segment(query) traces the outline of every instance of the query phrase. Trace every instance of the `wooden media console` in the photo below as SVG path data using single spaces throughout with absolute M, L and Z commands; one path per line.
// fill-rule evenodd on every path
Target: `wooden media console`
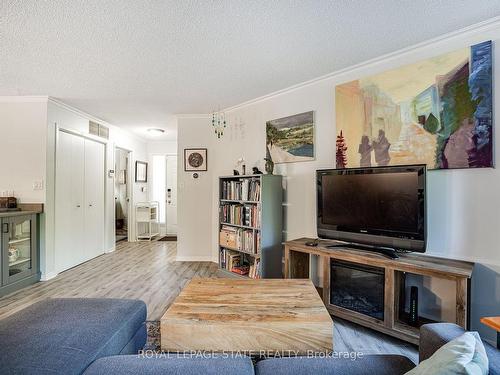
M 308 237 L 285 242 L 285 278 L 311 278 L 311 256 L 318 257 L 321 268 L 318 272 L 320 283 L 316 285 L 330 314 L 371 328 L 415 344 L 419 344 L 419 325 L 435 321 L 420 317 L 414 326 L 409 324 L 404 309 L 404 281 L 407 275 L 415 275 L 451 281 L 455 287 L 453 291 L 455 298 L 454 306 L 455 318 L 453 322 L 467 329 L 469 325 L 470 315 L 470 282 L 474 263 L 441 258 L 417 254 L 400 254 L 399 259 L 391 259 L 374 252 L 355 250 L 347 248 L 328 248 L 329 245 L 338 244 L 336 241 L 320 240 L 317 247 L 306 246 L 304 243 L 314 241 Z M 373 316 L 334 304 L 331 300 L 331 292 L 335 285 L 331 285 L 331 265 L 336 263 L 358 265 L 368 269 L 372 268 L 380 270 L 382 303 L 382 313 L 378 316 Z M 424 299 L 419 303 L 425 303 Z

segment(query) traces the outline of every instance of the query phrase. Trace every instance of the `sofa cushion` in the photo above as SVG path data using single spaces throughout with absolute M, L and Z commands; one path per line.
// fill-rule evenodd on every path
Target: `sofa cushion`
M 493 346 L 488 343 L 484 342 L 486 353 L 488 357 L 489 363 L 489 374 L 492 375 L 500 375 L 500 350 Z
M 467 332 L 445 344 L 440 348 L 429 358 L 419 363 L 417 367 L 410 371 L 407 375 L 452 375 L 467 374 L 488 375 L 488 360 L 484 346 L 477 332 Z
M 416 366 L 406 357 L 398 355 L 367 355 L 355 359 L 343 358 L 319 358 L 297 357 L 269 359 L 258 362 L 256 366 L 256 375 L 307 375 L 311 374 L 320 375 L 348 374 L 365 375 L 385 375 L 389 374 L 393 375 L 404 374 Z
M 2 345 L 0 352 L 0 369 L 10 374 L 80 374 L 97 358 L 120 353 L 136 335 L 146 318 L 146 307 L 143 301 L 115 299 L 70 299 L 48 299 L 34 304 L 0 321 L 0 341 Z
M 212 356 L 208 358 L 197 357 L 189 358 L 178 357 L 176 354 L 160 354 L 155 358 L 149 358 L 138 355 L 117 356 L 102 358 L 96 361 L 85 371 L 84 375 L 108 375 L 112 374 L 127 375 L 134 375 L 138 374 L 145 375 L 232 375 L 253 375 L 254 373 L 252 361 L 247 357 L 236 357 L 236 358 Z
M 422 361 L 430 357 L 435 351 L 448 342 L 462 335 L 466 331 L 461 327 L 452 323 L 435 323 L 423 325 L 420 329 L 420 336 L 419 359 Z M 489 363 L 489 375 L 500 375 L 500 351 L 488 343 L 484 342 L 484 345 Z
M 143 349 L 147 340 L 147 330 L 146 323 L 143 323 L 136 333 L 122 350 L 117 354 L 124 354 L 122 355 L 131 354 L 136 354 Z

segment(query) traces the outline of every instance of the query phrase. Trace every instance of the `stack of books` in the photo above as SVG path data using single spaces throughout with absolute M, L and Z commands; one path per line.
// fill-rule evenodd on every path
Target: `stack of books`
M 251 254 L 258 254 L 260 247 L 260 232 L 249 229 L 236 228 L 231 226 L 223 225 L 221 228 L 221 246 L 229 247 L 235 250 L 239 250 Z M 227 237 L 228 234 L 231 240 L 227 242 L 223 240 Z
M 240 275 L 248 275 L 250 267 L 247 265 L 242 265 L 240 266 L 232 267 L 231 272 L 236 273 Z
M 258 259 L 256 259 L 254 263 L 250 265 L 249 270 L 248 276 L 251 278 L 256 279 L 260 278 L 260 260 Z
M 259 258 L 254 261 L 243 254 L 237 252 L 229 249 L 223 248 L 220 252 L 220 264 L 221 268 L 243 276 L 247 275 L 252 278 L 260 278 L 259 263 Z
M 260 206 L 252 204 L 247 205 L 231 204 L 222 204 L 220 208 L 220 218 L 221 222 L 226 223 L 246 226 L 259 228 L 260 224 Z
M 220 253 L 221 259 L 220 258 L 221 268 L 223 268 L 229 270 L 231 270 L 236 267 L 239 267 L 242 261 L 242 256 L 239 252 L 227 249 L 222 249 Z
M 253 180 L 249 182 L 249 185 L 248 196 L 247 200 L 252 201 L 260 201 L 260 196 L 261 192 L 260 181 L 258 180 Z
M 248 177 L 244 179 L 227 181 L 222 181 L 222 199 L 232 200 L 260 201 L 260 181 L 256 178 L 249 179 Z

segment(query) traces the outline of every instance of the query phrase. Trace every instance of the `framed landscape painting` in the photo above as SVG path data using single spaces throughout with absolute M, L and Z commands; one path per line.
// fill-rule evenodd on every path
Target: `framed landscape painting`
M 266 122 L 266 141 L 267 149 L 274 163 L 284 163 L 314 160 L 314 111 L 303 113 Z
M 419 164 L 427 164 L 429 169 L 473 168 L 493 167 L 492 62 L 492 41 L 488 41 L 375 75 L 362 78 L 336 86 L 335 99 L 337 141 L 337 162 L 341 161 L 348 167 Z

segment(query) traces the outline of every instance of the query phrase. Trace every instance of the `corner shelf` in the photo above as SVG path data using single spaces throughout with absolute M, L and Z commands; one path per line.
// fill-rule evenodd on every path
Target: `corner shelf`
M 256 278 L 282 278 L 282 258 L 282 202 L 283 198 L 282 175 L 253 175 L 223 176 L 219 178 L 219 224 L 218 228 L 219 248 L 219 276 L 248 279 L 249 275 L 241 275 L 224 268 L 227 252 L 239 253 L 243 264 L 256 265 Z M 222 209 L 227 206 L 251 207 L 252 214 L 258 214 L 256 226 L 237 224 L 225 221 Z M 223 226 L 234 228 L 234 238 L 240 237 L 240 246 L 236 246 L 237 240 L 230 247 L 228 243 L 222 243 L 220 235 Z M 253 239 L 254 253 L 242 249 L 243 235 L 245 231 L 253 233 Z M 256 184 L 261 191 L 257 194 L 250 194 L 250 184 Z M 259 249 L 254 247 L 260 243 Z M 245 212 L 242 208 L 244 221 Z

